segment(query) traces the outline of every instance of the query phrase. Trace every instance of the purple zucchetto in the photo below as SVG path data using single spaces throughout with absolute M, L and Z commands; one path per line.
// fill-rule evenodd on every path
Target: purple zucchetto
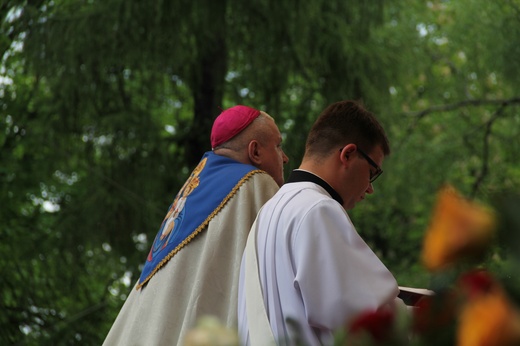
M 242 105 L 238 105 L 223 111 L 215 120 L 211 132 L 211 144 L 212 148 L 215 148 L 236 136 L 238 134 L 260 115 L 260 111 L 250 107 Z

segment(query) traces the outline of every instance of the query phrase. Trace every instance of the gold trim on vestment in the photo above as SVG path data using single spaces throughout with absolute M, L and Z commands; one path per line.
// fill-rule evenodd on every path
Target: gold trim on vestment
M 138 283 L 135 290 L 138 290 L 146 284 L 159 269 L 163 266 L 177 253 L 197 235 L 209 224 L 210 220 L 216 216 L 225 205 L 234 195 L 241 186 L 252 176 L 257 173 L 265 173 L 265 171 L 256 169 L 249 172 L 243 177 L 240 180 L 233 188 L 212 213 L 188 236 L 167 255 L 154 269 L 146 278 L 142 283 Z

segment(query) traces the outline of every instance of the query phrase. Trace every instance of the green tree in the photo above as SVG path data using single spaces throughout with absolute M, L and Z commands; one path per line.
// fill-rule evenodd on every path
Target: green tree
M 328 103 L 347 98 L 361 99 L 378 115 L 388 130 L 393 150 L 375 187 L 377 194 L 351 213 L 363 237 L 375 248 L 403 285 L 427 285 L 429 279 L 418 262 L 421 240 L 437 188 L 446 181 L 454 183 L 467 194 L 486 201 L 492 191 L 518 188 L 520 180 L 518 131 L 520 127 L 518 84 L 519 6 L 517 1 L 370 1 L 211 1 L 88 0 L 4 0 L 0 5 L 0 114 L 0 231 L 2 311 L 0 315 L 0 339 L 9 344 L 100 344 L 139 272 L 139 268 L 169 204 L 188 173 L 208 147 L 211 124 L 219 110 L 241 102 L 265 110 L 276 118 L 285 138 L 285 148 L 291 159 L 286 171 L 299 165 L 307 132 L 316 116 Z

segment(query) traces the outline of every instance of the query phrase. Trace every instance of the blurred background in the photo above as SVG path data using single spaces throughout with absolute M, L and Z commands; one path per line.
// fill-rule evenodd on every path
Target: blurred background
M 362 0 L 0 0 L 0 345 L 100 345 L 138 276 L 154 237 L 175 194 L 205 151 L 210 150 L 209 132 L 219 111 L 240 103 L 266 111 L 275 118 L 284 137 L 284 149 L 290 159 L 285 176 L 300 163 L 308 130 L 323 108 L 342 99 L 359 99 L 385 124 L 393 152 L 384 162 L 384 173 L 375 184 L 375 193 L 350 213 L 357 229 L 404 286 L 427 287 L 431 279 L 418 258 L 437 189 L 447 182 L 457 187 L 465 196 L 485 202 L 499 192 L 520 190 L 520 0 L 460 0 L 456 1 Z

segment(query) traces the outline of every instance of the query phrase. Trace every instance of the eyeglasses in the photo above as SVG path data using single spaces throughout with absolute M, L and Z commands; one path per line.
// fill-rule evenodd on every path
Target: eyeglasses
M 371 170 L 370 172 L 370 183 L 373 183 L 383 172 L 383 171 L 371 158 L 358 147 L 357 150 L 368 162 L 368 163 L 376 169 L 376 170 L 373 174 Z
M 357 150 L 363 157 L 365 159 L 366 159 L 369 164 L 377 170 L 373 173 L 371 169 L 370 172 L 370 183 L 373 183 L 383 172 L 383 171 L 369 156 L 358 147 Z M 341 148 L 340 151 L 344 149 L 342 148 Z

